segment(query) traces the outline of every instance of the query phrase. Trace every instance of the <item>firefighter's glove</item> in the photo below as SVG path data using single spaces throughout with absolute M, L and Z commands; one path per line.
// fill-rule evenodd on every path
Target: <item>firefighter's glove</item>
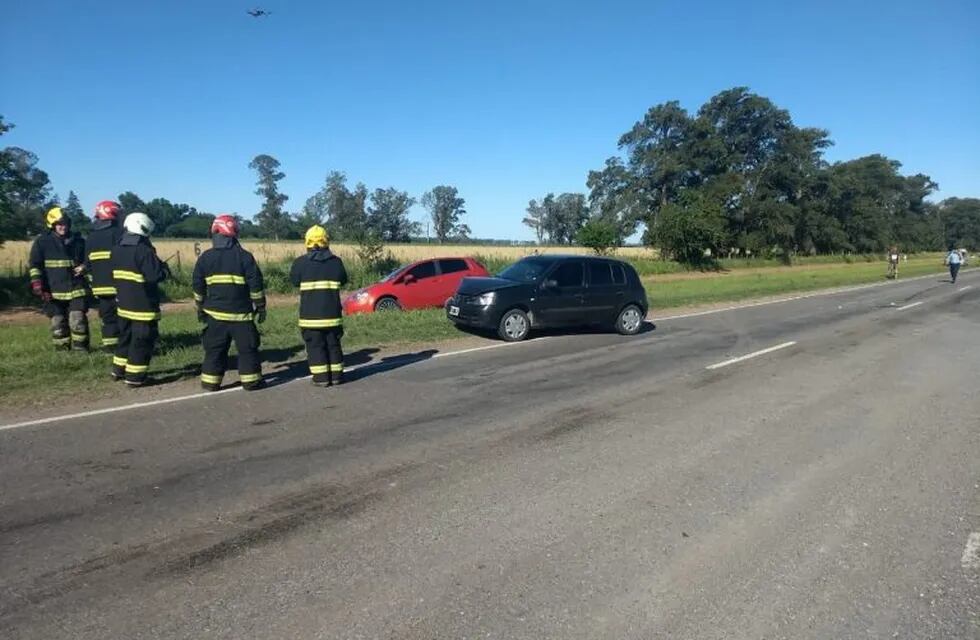
M 32 280 L 30 284 L 31 288 L 32 294 L 39 298 L 43 299 L 44 295 L 43 285 L 40 280 Z
M 261 307 L 257 309 L 255 314 L 256 320 L 259 324 L 263 324 L 265 321 L 267 316 L 266 307 Z

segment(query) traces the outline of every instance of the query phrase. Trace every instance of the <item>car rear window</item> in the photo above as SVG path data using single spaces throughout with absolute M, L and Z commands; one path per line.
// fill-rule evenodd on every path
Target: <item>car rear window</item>
M 459 259 L 441 259 L 439 262 L 440 269 L 443 274 L 446 274 L 468 270 L 469 268 L 465 260 Z
M 626 285 L 626 277 L 625 273 L 621 264 L 612 264 L 611 266 L 612 268 L 613 280 L 615 284 L 620 285 Z
M 435 276 L 436 275 L 435 262 L 429 261 L 417 265 L 411 269 L 408 273 L 414 276 L 418 280 Z
M 562 264 L 557 268 L 552 277 L 557 283 L 557 287 L 581 287 L 583 283 L 584 268 L 582 262 L 578 261 L 570 261 Z
M 603 286 L 608 286 L 613 284 L 613 278 L 609 263 L 596 261 L 588 264 L 590 286 L 596 287 Z

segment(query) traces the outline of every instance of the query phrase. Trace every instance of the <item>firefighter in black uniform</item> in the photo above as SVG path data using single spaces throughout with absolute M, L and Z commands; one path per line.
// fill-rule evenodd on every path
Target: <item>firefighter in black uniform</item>
M 51 320 L 51 330 L 53 345 L 59 350 L 72 348 L 81 351 L 87 351 L 89 347 L 89 332 L 86 314 L 88 291 L 85 279 L 85 245 L 81 237 L 71 232 L 70 221 L 63 213 L 60 207 L 53 207 L 46 215 L 47 231 L 36 238 L 31 248 L 29 261 L 31 288 L 33 293 L 43 301 L 46 314 Z
M 294 261 L 289 275 L 293 285 L 300 288 L 299 326 L 307 349 L 309 367 L 315 386 L 328 386 L 340 384 L 343 376 L 343 354 L 340 341 L 343 335 L 340 289 L 349 280 L 342 260 L 329 250 L 329 235 L 322 226 L 315 225 L 305 233 L 307 253 Z
M 253 320 L 263 323 L 266 316 L 266 303 L 262 274 L 252 254 L 242 248 L 238 241 L 239 228 L 237 220 L 232 215 L 219 215 L 214 221 L 211 228 L 213 248 L 201 254 L 196 263 L 193 274 L 193 289 L 199 320 L 207 325 L 203 334 L 204 360 L 202 367 L 201 384 L 206 391 L 218 390 L 227 367 L 230 344 L 234 340 L 238 353 L 239 376 L 244 390 L 255 390 L 263 387 L 259 350 L 260 336 Z
M 112 201 L 102 201 L 95 207 L 95 220 L 92 230 L 86 238 L 86 269 L 91 286 L 91 291 L 98 304 L 98 311 L 102 326 L 102 349 L 113 353 L 119 341 L 119 328 L 117 312 L 116 293 L 112 275 L 111 251 L 121 238 L 123 232 L 118 223 L 120 205 Z
M 128 386 L 137 387 L 144 384 L 158 334 L 158 323 L 161 316 L 159 284 L 170 276 L 167 264 L 159 259 L 149 237 L 155 226 L 152 220 L 144 213 L 134 212 L 126 216 L 123 224 L 124 232 L 118 244 L 112 248 L 110 262 L 117 299 L 120 334 L 113 361 L 112 378 L 125 381 Z

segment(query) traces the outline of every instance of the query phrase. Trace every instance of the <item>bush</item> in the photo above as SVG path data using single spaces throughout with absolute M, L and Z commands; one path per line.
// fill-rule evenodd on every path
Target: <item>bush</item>
M 591 219 L 576 233 L 576 240 L 581 245 L 590 248 L 598 255 L 609 255 L 613 254 L 618 243 L 618 230 L 615 225 L 607 221 L 599 219 Z
M 694 265 L 703 265 L 714 261 L 713 255 L 717 255 L 719 246 L 723 243 L 726 235 L 724 214 L 719 207 L 707 202 L 703 197 L 686 204 L 669 204 L 661 210 L 660 215 L 649 239 L 657 244 L 679 261 Z M 710 250 L 710 254 L 706 256 L 706 250 Z

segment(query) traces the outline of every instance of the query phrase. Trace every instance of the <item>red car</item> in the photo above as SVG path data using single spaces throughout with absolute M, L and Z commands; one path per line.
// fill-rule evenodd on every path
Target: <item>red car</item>
M 454 295 L 463 277 L 484 277 L 490 275 L 484 266 L 470 257 L 453 257 L 422 260 L 399 268 L 377 283 L 356 291 L 344 300 L 344 314 L 351 314 L 378 311 L 420 309 L 430 307 L 442 307 L 449 298 Z

